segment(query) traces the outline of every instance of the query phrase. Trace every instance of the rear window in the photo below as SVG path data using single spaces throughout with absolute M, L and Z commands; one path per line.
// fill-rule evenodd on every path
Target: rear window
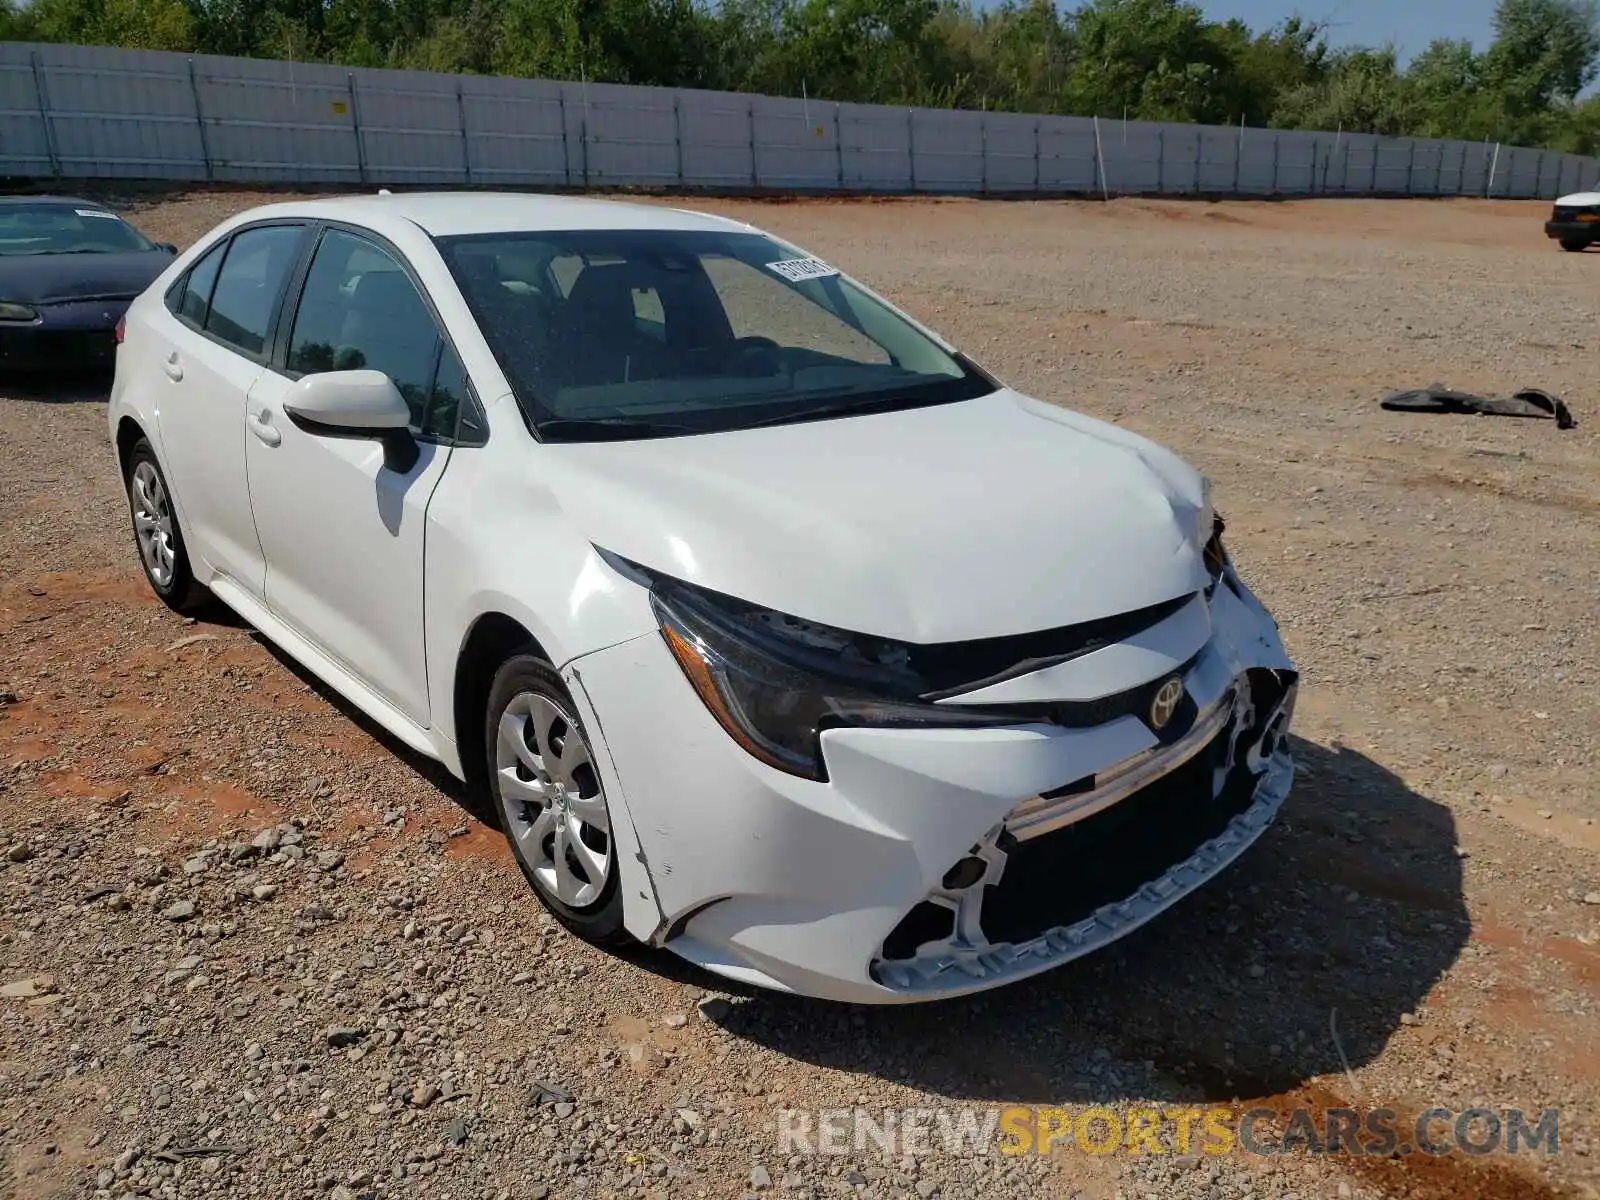
M 208 314 L 212 292 L 226 247 L 225 242 L 212 249 L 200 259 L 169 293 L 169 306 L 174 313 L 198 329 L 204 327 Z
M 0 205 L 0 256 L 19 256 L 79 253 L 111 253 L 153 250 L 153 244 L 113 213 L 93 205 Z
M 287 277 L 296 260 L 303 226 L 267 226 L 242 230 L 232 238 L 212 293 L 205 325 L 205 332 L 251 355 L 261 355 Z

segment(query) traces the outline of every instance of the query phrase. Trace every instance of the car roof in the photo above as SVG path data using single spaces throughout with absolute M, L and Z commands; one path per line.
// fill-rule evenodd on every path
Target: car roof
M 453 192 L 378 194 L 339 197 L 275 205 L 254 215 L 304 216 L 366 224 L 396 217 L 410 221 L 432 236 L 443 237 L 478 234 L 609 229 L 703 231 L 749 231 L 749 225 L 722 217 L 662 206 L 552 195 L 463 191 Z

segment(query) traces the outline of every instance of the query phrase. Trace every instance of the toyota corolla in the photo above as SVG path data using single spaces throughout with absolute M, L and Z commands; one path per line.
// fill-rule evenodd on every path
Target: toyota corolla
M 901 1002 L 972 992 L 1038 973 L 1115 941 L 1214 877 L 1263 833 L 1286 798 L 1293 772 L 1286 736 L 1298 683 L 1273 621 L 1234 569 L 1204 479 L 1172 454 L 1127 431 L 1018 394 L 831 264 L 734 220 L 656 207 L 560 198 L 471 194 L 360 197 L 273 205 L 236 216 L 182 255 L 126 313 L 109 416 L 140 561 L 155 593 L 180 610 L 215 595 L 401 742 L 437 759 L 491 801 L 531 889 L 569 930 L 602 946 L 641 941 L 747 983 L 855 1002 Z

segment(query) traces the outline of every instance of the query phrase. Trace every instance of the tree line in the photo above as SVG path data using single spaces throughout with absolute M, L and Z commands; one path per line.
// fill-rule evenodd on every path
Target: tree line
M 1323 25 L 1296 17 L 1259 31 L 1238 20 L 1212 21 L 1188 0 L 1090 0 L 1073 9 L 1044 0 L 1005 0 L 991 8 L 950 0 L 0 0 L 0 39 L 82 43 L 374 66 L 716 89 L 886 104 L 1047 113 L 1496 141 L 1586 153 L 1600 153 L 1600 97 L 1583 97 L 1600 64 L 1595 0 L 1499 0 L 1492 43 L 1480 51 L 1466 41 L 1440 39 L 1402 66 L 1394 46 L 1331 49 Z

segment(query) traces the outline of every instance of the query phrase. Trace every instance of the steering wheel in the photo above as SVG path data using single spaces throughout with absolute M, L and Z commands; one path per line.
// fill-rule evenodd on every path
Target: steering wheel
M 730 366 L 733 374 L 747 376 L 774 375 L 781 371 L 780 346 L 773 339 L 762 336 L 745 336 L 734 340 L 730 357 Z

